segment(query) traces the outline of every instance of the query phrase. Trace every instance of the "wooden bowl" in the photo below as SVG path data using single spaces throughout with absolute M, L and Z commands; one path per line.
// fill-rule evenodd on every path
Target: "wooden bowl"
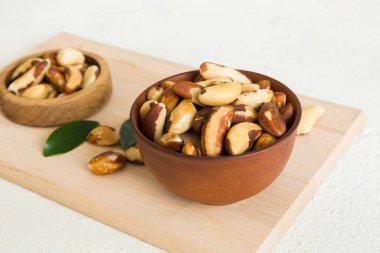
M 7 90 L 7 86 L 11 75 L 16 67 L 27 59 L 40 56 L 45 52 L 36 53 L 20 59 L 6 66 L 0 75 L 0 106 L 3 113 L 7 118 L 16 123 L 24 125 L 44 127 L 49 126 L 54 126 L 88 117 L 98 111 L 109 99 L 112 92 L 112 84 L 108 65 L 103 58 L 93 53 L 82 51 L 85 55 L 87 63 L 98 65 L 100 69 L 100 73 L 96 81 L 89 87 L 69 95 L 48 99 L 34 100 L 17 96 Z M 48 52 L 56 52 L 59 50 L 52 50 Z
M 286 93 L 288 102 L 294 103 L 295 115 L 293 123 L 285 135 L 280 138 L 277 142 L 261 150 L 248 152 L 240 155 L 232 156 L 210 157 L 190 156 L 168 150 L 161 147 L 148 139 L 141 133 L 139 125 L 139 109 L 146 100 L 147 91 L 152 87 L 158 85 L 162 82 L 168 80 L 172 81 L 193 80 L 199 72 L 194 70 L 169 77 L 152 85 L 137 97 L 132 107 L 130 116 L 140 150 L 145 164 L 160 183 L 172 192 L 185 198 L 207 204 L 216 205 L 230 204 L 250 197 L 262 191 L 276 179 L 287 163 L 292 151 L 296 136 L 296 130 L 301 117 L 301 105 L 296 95 L 285 85 L 274 79 L 260 74 L 247 71 L 241 71 L 254 82 L 265 79 L 270 80 L 274 91 L 281 91 Z

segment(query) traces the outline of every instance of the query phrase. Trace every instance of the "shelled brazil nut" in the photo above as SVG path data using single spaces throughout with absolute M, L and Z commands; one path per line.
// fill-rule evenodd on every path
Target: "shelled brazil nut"
M 286 95 L 283 91 L 271 90 L 271 80 L 251 80 L 241 72 L 232 68 L 209 62 L 200 64 L 199 75 L 193 80 L 185 80 L 174 82 L 169 80 L 149 89 L 146 94 L 146 102 L 140 107 L 140 120 L 142 133 L 149 139 L 166 149 L 192 156 L 208 156 L 213 157 L 227 155 L 238 155 L 247 152 L 260 150 L 274 143 L 281 138 L 292 124 L 294 117 L 294 106 L 286 100 Z
M 26 60 L 17 66 L 10 75 L 10 79 L 8 83 L 7 89 L 15 95 L 30 99 L 48 99 L 67 95 L 89 87 L 95 82 L 100 73 L 100 68 L 96 65 L 90 65 L 85 56 L 81 51 L 71 48 L 64 48 L 56 52 L 45 52 L 39 57 L 34 57 Z

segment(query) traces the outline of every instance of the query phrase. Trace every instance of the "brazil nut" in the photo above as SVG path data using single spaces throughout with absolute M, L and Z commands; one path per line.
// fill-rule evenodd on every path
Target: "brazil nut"
M 169 132 L 169 133 L 164 134 L 157 142 L 159 145 L 167 149 L 175 151 L 180 151 L 184 144 L 184 141 L 179 134 Z
M 197 110 L 193 103 L 189 100 L 183 100 L 171 113 L 168 120 L 168 132 L 173 133 L 179 134 L 183 133 L 187 131 L 191 128 L 193 124 L 194 118 L 197 112 Z
M 213 86 L 206 87 L 199 95 L 199 100 L 202 104 L 210 106 L 220 106 L 229 104 L 234 101 L 238 98 L 241 92 L 241 84 L 236 82 L 231 82 L 229 83 L 221 84 Z
M 146 137 L 152 141 L 156 141 L 158 140 L 162 137 L 165 123 L 166 115 L 166 109 L 164 104 L 162 103 L 152 103 L 154 104 L 150 104 L 150 107 L 145 116 L 142 120 L 142 131 Z
M 226 136 L 225 143 L 225 147 L 228 154 L 233 155 L 238 155 L 250 150 L 252 147 L 256 139 L 260 136 L 262 132 L 262 128 L 258 125 L 254 123 L 244 122 L 243 123 L 239 123 L 231 127 Z

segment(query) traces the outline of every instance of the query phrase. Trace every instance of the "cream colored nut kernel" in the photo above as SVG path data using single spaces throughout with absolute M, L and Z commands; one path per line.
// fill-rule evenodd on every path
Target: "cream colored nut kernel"
M 249 105 L 256 109 L 260 108 L 263 104 L 271 101 L 273 97 L 273 92 L 272 90 L 260 89 L 261 90 L 253 91 L 246 91 L 239 95 L 235 103 L 235 105 L 246 104 L 244 105 Z
M 284 120 L 279 111 L 277 106 L 272 102 L 268 102 L 263 105 L 260 110 L 259 114 L 258 121 L 261 127 L 267 132 L 277 137 L 279 137 L 286 133 L 286 125 Z
M 221 77 L 215 77 L 207 80 L 196 82 L 198 84 L 204 87 L 210 86 L 211 85 L 220 84 L 234 81 L 229 77 L 223 76 Z
M 14 93 L 14 94 L 18 95 L 31 86 L 37 84 L 41 82 L 45 75 L 45 74 L 50 67 L 50 61 L 48 60 L 44 60 L 40 62 L 39 62 L 31 67 L 30 69 L 18 78 L 11 83 L 8 88 L 9 91 Z
M 275 142 L 276 142 L 277 138 L 274 136 L 268 133 L 263 133 L 257 140 L 254 147 L 254 150 L 258 150 L 268 146 Z
M 240 104 L 242 105 L 234 105 L 234 116 L 232 122 L 232 124 L 235 124 L 243 122 L 254 122 L 258 117 L 258 113 L 252 106 L 246 105 Z
M 302 109 L 302 113 L 301 120 L 298 127 L 297 131 L 297 135 L 304 135 L 309 133 L 317 121 L 324 115 L 325 111 L 324 107 L 318 106 L 311 106 L 303 108 Z
M 147 101 L 141 106 L 140 111 L 140 119 L 141 123 L 142 121 L 145 117 L 147 113 L 154 104 L 158 104 L 158 102 L 154 100 L 149 100 Z
M 147 94 L 147 100 L 149 100 L 160 101 L 163 96 L 164 92 L 164 89 L 161 87 L 154 87 L 150 89 Z
M 226 150 L 228 154 L 233 155 L 238 155 L 250 150 L 252 147 L 256 139 L 260 136 L 262 132 L 262 128 L 258 125 L 254 123 L 244 122 L 235 125 L 231 127 L 226 136 L 225 145 Z
M 175 94 L 171 86 L 170 88 L 165 89 L 164 93 L 161 99 L 160 98 L 160 102 L 164 104 L 166 108 L 166 112 L 168 116 L 176 106 L 177 106 L 181 99 L 177 94 Z
M 156 141 L 160 139 L 162 137 L 166 118 L 166 108 L 164 104 L 162 103 L 151 103 L 148 111 L 145 116 L 142 120 L 142 131 L 145 136 L 152 141 Z
M 210 114 L 208 118 L 204 124 L 202 131 L 201 141 L 202 145 L 202 152 L 204 155 L 213 157 L 222 155 L 223 150 L 224 140 L 226 134 L 231 125 L 234 112 L 233 106 L 222 106 L 217 108 Z
M 180 134 L 186 132 L 191 128 L 193 124 L 194 118 L 197 112 L 196 108 L 192 102 L 188 100 L 183 100 L 171 113 L 169 117 L 168 124 L 168 132 L 173 133 Z
M 261 80 L 256 83 L 260 86 L 260 89 L 271 89 L 271 82 L 268 80 Z
M 137 146 L 133 146 L 129 148 L 125 151 L 125 155 L 127 159 L 127 160 L 133 163 L 144 163 L 139 149 Z
M 81 86 L 82 90 L 83 89 L 88 87 L 95 82 L 98 77 L 100 72 L 99 67 L 95 65 L 90 65 L 85 71 L 83 75 L 83 80 Z
M 230 67 L 208 62 L 207 62 L 200 64 L 200 73 L 206 80 L 209 79 L 217 77 L 225 76 L 230 77 L 233 81 L 241 83 L 251 83 L 251 80 L 248 78 L 243 74 L 237 70 Z
M 20 76 L 30 69 L 32 67 L 39 62 L 43 61 L 43 59 L 39 58 L 33 58 L 29 59 L 20 64 L 13 72 L 11 78 L 11 80 L 13 80 Z
M 184 141 L 180 135 L 175 133 L 169 133 L 171 132 L 164 134 L 156 143 L 163 147 L 170 150 L 177 151 L 181 150 L 182 147 L 184 143 Z
M 187 142 L 182 148 L 181 152 L 184 154 L 192 156 L 199 156 L 201 155 L 201 151 L 195 144 L 191 142 Z
M 83 53 L 76 49 L 72 48 L 64 48 L 60 50 L 59 51 L 57 55 L 57 61 L 59 65 L 64 66 L 70 66 L 79 64 L 83 64 L 85 61 L 85 57 Z
M 228 83 L 206 87 L 204 91 L 199 94 L 199 100 L 202 104 L 210 106 L 217 106 L 226 105 L 232 102 L 238 98 L 241 92 L 241 84 L 236 82 L 232 82 Z
M 274 92 L 274 94 L 272 100 L 281 112 L 282 108 L 286 105 L 286 94 L 283 92 Z
M 160 86 L 161 87 L 165 90 L 170 87 L 172 87 L 175 83 L 176 82 L 169 81 L 165 81 L 161 83 Z
M 193 131 L 196 135 L 201 136 L 202 130 L 204 123 L 207 119 L 211 113 L 215 108 L 216 107 L 205 107 L 198 111 L 194 118 L 193 125 Z
M 27 88 L 23 93 L 22 91 L 21 97 L 27 98 L 30 99 L 46 99 L 49 93 L 49 85 L 47 84 L 37 84 Z
M 46 77 L 50 83 L 54 85 L 60 92 L 64 92 L 65 82 L 66 84 L 64 73 L 61 69 L 56 66 L 52 65 L 49 68 L 46 73 Z
M 253 83 L 243 83 L 241 84 L 242 88 L 242 92 L 249 91 L 256 91 L 260 89 L 260 85 Z
M 103 175 L 110 174 L 122 168 L 126 165 L 127 161 L 125 157 L 122 153 L 113 151 L 107 151 L 96 156 L 92 159 L 89 161 L 88 165 L 91 172 L 97 175 Z
M 119 142 L 119 135 L 117 131 L 113 128 L 112 127 L 103 125 L 104 126 L 99 126 L 95 128 L 88 134 L 87 138 L 87 142 L 98 145 L 103 146 L 108 146 L 113 145 Z
M 51 65 L 58 65 L 56 57 L 57 57 L 57 53 L 49 52 L 45 52 L 42 56 L 43 59 L 49 59 L 51 63 Z
M 204 92 L 204 87 L 198 84 L 192 82 L 186 81 L 180 81 L 175 84 L 172 88 L 174 93 L 175 93 L 183 98 L 191 100 L 194 103 L 202 106 L 204 105 L 200 102 L 198 97 L 201 92 Z
M 71 66 L 69 66 L 64 68 L 66 83 L 64 87 L 64 92 L 68 94 L 70 94 L 78 90 L 81 86 L 81 85 L 83 78 L 81 73 L 78 69 Z

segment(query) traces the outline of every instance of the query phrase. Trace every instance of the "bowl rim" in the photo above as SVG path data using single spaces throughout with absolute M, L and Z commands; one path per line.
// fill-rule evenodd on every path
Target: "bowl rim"
M 46 106 L 60 102 L 70 102 L 75 101 L 81 97 L 91 93 L 96 92 L 96 87 L 102 84 L 102 79 L 106 80 L 107 76 L 107 72 L 109 72 L 109 68 L 104 58 L 99 55 L 89 51 L 78 49 L 81 52 L 87 57 L 88 57 L 95 61 L 99 67 L 100 71 L 99 75 L 93 84 L 88 88 L 79 90 L 73 93 L 64 96 L 47 99 L 30 99 L 18 96 L 8 91 L 7 86 L 7 79 L 12 71 L 19 65 L 28 59 L 35 57 L 38 57 L 45 53 L 57 53 L 61 48 L 57 48 L 59 49 L 54 49 L 39 51 L 22 57 L 15 60 L 8 64 L 1 70 L 0 75 L 0 99 L 5 99 L 1 97 L 5 97 L 10 100 L 15 104 L 22 104 L 26 106 L 37 106 L 41 105 Z
M 205 161 L 225 160 L 228 161 L 242 159 L 249 157 L 259 156 L 263 153 L 268 152 L 284 144 L 287 139 L 291 138 L 291 135 L 296 131 L 299 124 L 301 118 L 302 112 L 301 104 L 298 97 L 291 89 L 281 82 L 275 79 L 265 75 L 251 71 L 236 69 L 243 73 L 250 73 L 255 75 L 259 75 L 266 79 L 272 80 L 277 82 L 281 85 L 290 93 L 294 95 L 295 99 L 294 103 L 295 111 L 294 119 L 292 125 L 283 136 L 280 137 L 277 142 L 273 143 L 266 147 L 256 151 L 252 151 L 246 152 L 242 154 L 236 155 L 226 155 L 214 157 L 204 156 L 192 156 L 169 150 L 162 147 L 156 143 L 150 140 L 140 131 L 136 117 L 133 116 L 135 111 L 137 110 L 137 102 L 138 98 L 147 93 L 148 90 L 157 85 L 165 81 L 168 81 L 179 76 L 184 75 L 191 73 L 199 73 L 199 70 L 196 69 L 176 74 L 165 78 L 161 80 L 156 82 L 148 87 L 137 96 L 134 101 L 130 111 L 130 117 L 131 121 L 135 134 L 139 136 L 143 141 L 148 143 L 151 147 L 168 155 L 174 156 L 180 158 L 192 160 Z

